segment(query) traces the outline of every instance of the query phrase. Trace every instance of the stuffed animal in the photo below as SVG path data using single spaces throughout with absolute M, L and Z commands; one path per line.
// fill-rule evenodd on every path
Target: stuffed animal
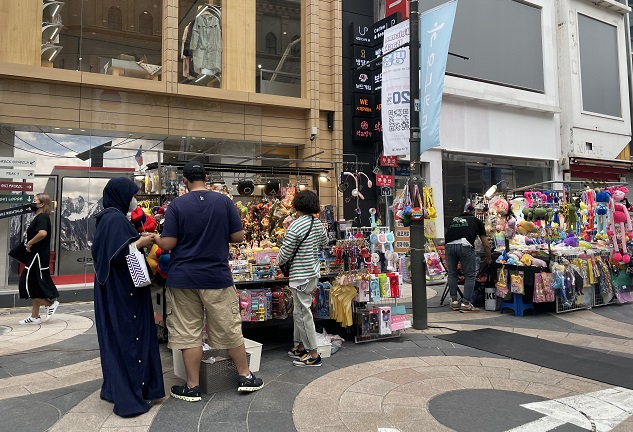
M 153 274 L 157 274 L 158 265 L 159 257 L 158 259 L 157 252 L 161 250 L 160 249 L 155 243 L 150 250 L 150 251 L 147 257 L 147 261 L 151 270 Z M 160 256 L 160 251 L 159 254 Z
M 596 207 L 594 212 L 596 231 L 596 239 L 604 239 L 608 238 L 606 231 L 608 223 L 609 215 L 609 205 L 611 198 L 610 192 L 603 190 L 596 194 L 595 199 L 595 203 Z
M 508 215 L 505 228 L 505 235 L 506 239 L 510 240 L 514 238 L 517 232 L 517 220 L 513 213 L 509 211 Z
M 157 272 L 164 278 L 166 278 L 169 269 L 170 261 L 170 252 L 165 252 L 160 249 L 156 250 L 156 255 L 158 258 L 158 263 Z
M 533 257 L 532 260 L 532 266 L 539 267 L 547 267 L 547 266 L 546 262 L 538 258 Z
M 579 243 L 579 239 L 577 238 L 573 232 L 569 233 L 568 233 L 563 243 L 567 246 L 573 247 L 577 247 Z
M 628 233 L 630 239 L 633 239 L 633 229 L 630 216 L 626 207 L 622 202 L 628 192 L 628 188 L 624 187 L 620 187 L 616 189 L 612 189 L 612 198 L 609 203 L 610 217 L 610 228 L 612 237 L 614 252 L 612 258 L 614 262 L 622 262 L 626 264 L 630 262 L 630 257 L 627 248 L 627 241 L 626 234 Z M 616 229 L 616 224 L 620 231 L 621 251 L 619 247 Z M 625 230 L 625 222 L 626 224 L 626 233 Z
M 518 222 L 517 227 L 517 233 L 521 234 L 522 235 L 526 235 L 529 233 L 536 232 L 537 228 L 534 223 L 526 219 L 525 219 Z
M 524 254 L 521 258 L 521 263 L 522 263 L 526 266 L 530 266 L 532 263 L 532 256 L 528 254 Z

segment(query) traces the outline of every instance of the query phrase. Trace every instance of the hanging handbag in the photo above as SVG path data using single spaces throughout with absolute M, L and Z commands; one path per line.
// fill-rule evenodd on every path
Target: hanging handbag
M 26 265 L 30 263 L 29 257 L 33 255 L 27 251 L 24 243 L 20 243 L 7 254 L 11 257 L 15 259 L 21 263 Z
M 419 189 L 417 183 L 414 187 L 413 206 L 417 201 L 417 205 L 411 209 L 411 220 L 418 221 L 423 220 L 426 216 L 426 212 L 423 206 L 422 200 Z
M 496 293 L 497 297 L 504 299 L 508 294 L 510 292 L 507 285 L 507 275 L 505 270 L 505 266 L 502 266 L 498 273 L 497 278 L 496 285 L 495 283 L 496 289 Z
M 426 210 L 426 214 L 425 218 L 432 219 L 437 217 L 437 212 L 434 206 L 432 191 L 432 188 L 427 186 L 428 187 L 423 187 L 424 206 Z
M 129 271 L 135 287 L 144 287 L 152 284 L 151 282 L 147 266 L 144 255 L 138 250 L 134 243 L 129 244 L 129 254 L 125 257 Z
M 522 271 L 514 271 L 510 273 L 511 285 L 511 291 L 514 293 L 524 295 L 524 277 Z
M 308 230 L 302 240 L 297 246 L 288 261 L 284 263 L 279 265 L 279 268 L 282 272 L 285 278 L 290 276 L 290 270 L 294 259 L 297 253 L 300 246 L 307 238 L 312 228 L 314 221 L 314 216 L 312 216 L 311 224 Z

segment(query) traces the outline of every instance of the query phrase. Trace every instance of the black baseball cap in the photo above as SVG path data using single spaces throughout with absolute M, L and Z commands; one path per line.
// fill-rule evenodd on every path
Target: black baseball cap
M 205 180 L 206 174 L 204 167 L 202 163 L 197 161 L 189 161 L 183 168 L 183 176 L 189 181 L 196 181 Z

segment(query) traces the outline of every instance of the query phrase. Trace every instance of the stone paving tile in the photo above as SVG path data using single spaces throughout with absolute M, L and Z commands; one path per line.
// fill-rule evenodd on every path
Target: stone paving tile
M 424 399 L 418 396 L 403 392 L 398 387 L 387 394 L 383 399 L 383 406 L 388 405 L 399 405 L 403 406 L 416 408 L 423 407 L 425 403 Z M 423 383 L 416 383 L 419 385 L 423 385 Z
M 63 417 L 48 430 L 51 432 L 98 432 L 110 413 L 106 415 L 98 413 L 68 413 Z
M 265 386 L 262 390 L 258 391 L 256 395 L 251 402 L 247 410 L 251 412 L 255 411 L 268 412 L 291 412 L 296 397 L 305 386 L 302 384 L 298 384 L 273 381 Z
M 524 370 L 536 372 L 540 371 L 542 368 L 541 366 L 515 360 L 508 359 L 504 358 L 498 359 L 484 358 L 480 358 L 479 361 L 482 366 L 488 366 L 508 368 Z
M 453 379 L 458 382 L 460 386 L 466 389 L 492 389 L 493 387 L 488 377 L 467 377 L 463 378 L 459 377 L 458 379 L 457 377 Z
M 228 423 L 218 422 L 204 422 L 206 423 L 201 423 L 199 429 L 197 428 L 200 432 L 206 431 L 213 432 L 248 432 L 249 430 L 246 422 L 237 422 L 239 423 L 232 422 Z
M 525 381 L 514 379 L 505 379 L 492 377 L 488 379 L 494 389 L 499 390 L 513 391 L 520 392 L 524 392 L 527 387 L 530 383 L 529 381 Z
M 294 423 L 298 430 L 307 429 L 316 425 L 323 426 L 341 426 L 342 422 L 339 416 L 338 405 L 339 403 L 338 398 L 320 399 L 315 399 L 307 397 L 296 399 L 293 409 L 293 413 Z
M 340 415 L 342 421 L 350 432 L 361 432 L 376 431 L 379 427 L 384 428 L 388 428 L 393 427 L 392 423 L 381 413 L 371 413 L 343 412 Z
M 524 391 L 524 393 L 528 393 L 550 399 L 554 399 L 562 397 L 567 395 L 572 392 L 566 389 L 562 389 L 556 386 L 543 384 L 539 383 L 531 382 Z
M 361 393 L 355 393 L 348 391 L 342 394 L 339 400 L 339 413 L 380 413 L 383 397 L 378 395 L 372 395 Z
M 405 421 L 407 422 L 424 420 L 428 418 L 428 413 L 420 407 L 412 408 L 414 407 L 399 405 L 383 404 L 382 408 L 384 413 L 389 419 L 392 422 Z
M 279 432 L 297 432 L 293 422 L 292 413 L 264 412 L 250 412 L 248 420 L 248 432 L 268 432 L 272 431 Z
M 376 378 L 397 384 L 404 384 L 410 382 L 418 381 L 426 378 L 427 376 L 423 373 L 411 368 L 406 368 L 397 370 L 384 372 L 374 375 L 374 378 Z
M 479 366 L 470 365 L 466 366 L 459 366 L 458 368 L 466 375 L 472 377 L 483 377 L 506 378 L 510 378 L 510 369 L 501 367 L 487 366 Z
M 453 430 L 435 422 L 430 423 L 428 422 L 415 421 L 411 422 L 399 422 L 393 421 L 393 427 L 397 428 L 401 432 L 448 432 Z
M 376 377 L 372 376 L 357 382 L 349 387 L 346 391 L 358 393 L 363 393 L 384 396 L 399 385 Z
M 447 365 L 445 366 L 438 366 L 416 367 L 412 369 L 422 375 L 424 379 L 440 377 L 465 377 L 466 373 L 459 367 L 454 365 Z M 477 367 L 476 365 L 471 367 Z
M 216 401 L 212 399 L 206 405 L 200 417 L 200 423 L 215 422 L 227 423 L 234 422 L 238 423 L 247 421 L 247 414 L 249 410 L 249 402 L 247 401 L 241 403 L 234 401 Z
M 514 379 L 528 381 L 535 383 L 548 384 L 550 385 L 559 383 L 563 378 L 563 376 L 559 376 L 555 374 L 546 373 L 529 371 L 521 370 L 509 369 L 510 373 L 509 379 Z

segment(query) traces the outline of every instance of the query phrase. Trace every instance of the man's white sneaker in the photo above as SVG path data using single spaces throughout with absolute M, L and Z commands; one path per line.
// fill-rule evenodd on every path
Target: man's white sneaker
M 46 306 L 45 309 L 46 312 L 43 321 L 45 322 L 49 320 L 52 317 L 59 305 L 59 301 L 54 301 L 50 306 Z
M 20 321 L 19 320 L 19 324 L 26 325 L 40 325 L 41 323 L 41 319 L 40 317 L 34 318 L 30 316 Z

